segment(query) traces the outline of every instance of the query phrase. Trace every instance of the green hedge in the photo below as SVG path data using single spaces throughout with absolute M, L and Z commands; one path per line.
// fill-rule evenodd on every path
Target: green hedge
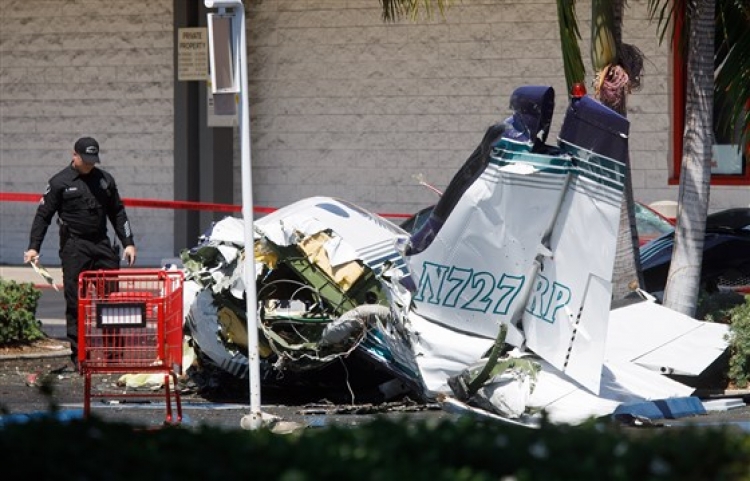
M 729 365 L 726 377 L 739 388 L 746 388 L 750 383 L 750 295 L 741 295 L 735 292 L 728 291 L 702 295 L 697 309 L 697 318 L 707 321 L 727 324 L 731 327 L 728 338 L 729 344 Z
M 136 430 L 128 424 L 109 424 L 96 419 L 63 423 L 50 420 L 33 421 L 0 429 L 0 452 L 6 461 L 2 467 L 2 479 L 213 480 L 280 480 L 285 481 L 350 480 L 395 481 L 402 480 L 449 481 L 474 480 L 750 480 L 750 436 L 728 428 L 673 427 L 642 430 L 593 423 L 575 427 L 550 425 L 534 430 L 463 418 L 438 422 L 380 419 L 356 427 L 335 425 L 323 428 L 310 428 L 291 435 L 274 434 L 267 430 L 248 431 L 201 427 L 191 429 L 172 427 L 156 430 Z
M 729 343 L 730 355 L 728 377 L 740 388 L 747 388 L 750 381 L 750 296 L 747 296 L 745 303 L 732 308 L 729 312 L 731 329 L 729 339 Z
M 28 343 L 46 337 L 41 328 L 41 322 L 35 318 L 38 301 L 42 292 L 30 283 L 18 283 L 12 280 L 8 281 L 0 278 L 0 345 L 14 343 Z

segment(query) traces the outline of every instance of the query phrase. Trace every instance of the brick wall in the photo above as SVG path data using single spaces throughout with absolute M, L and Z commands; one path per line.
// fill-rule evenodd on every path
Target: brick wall
M 102 168 L 114 174 L 123 197 L 172 199 L 173 145 L 172 0 L 127 1 L 91 0 L 58 0 L 38 1 L 2 0 L 0 18 L 0 192 L 42 192 L 49 177 L 69 163 L 74 142 L 79 136 L 91 135 L 101 143 Z M 160 258 L 172 255 L 173 222 L 171 210 L 130 209 L 129 213 L 138 245 L 141 265 L 158 265 Z M 36 206 L 28 203 L 0 203 L 0 264 L 20 264 L 28 241 L 28 234 Z M 50 265 L 59 264 L 57 228 L 52 224 L 42 249 L 43 263 Z

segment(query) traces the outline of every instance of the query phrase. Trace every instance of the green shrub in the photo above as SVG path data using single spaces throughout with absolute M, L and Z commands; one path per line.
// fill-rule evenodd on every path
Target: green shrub
M 730 353 L 728 377 L 732 381 L 739 387 L 743 388 L 747 387 L 750 380 L 750 296 L 746 296 L 745 303 L 732 308 L 729 312 L 730 322 Z
M 37 305 L 41 292 L 30 283 L 21 283 L 0 279 L 0 345 L 14 343 L 26 343 L 46 337 L 41 328 L 41 322 L 35 318 Z
M 711 322 L 728 324 L 730 328 L 729 339 L 729 366 L 726 377 L 739 388 L 746 388 L 750 382 L 750 296 L 745 296 L 732 291 L 722 291 L 713 293 L 701 295 L 696 313 L 696 318 Z
M 737 306 L 745 303 L 745 299 L 743 295 L 733 291 L 719 291 L 711 293 L 702 292 L 699 299 L 695 317 L 710 322 L 730 324 L 731 310 Z

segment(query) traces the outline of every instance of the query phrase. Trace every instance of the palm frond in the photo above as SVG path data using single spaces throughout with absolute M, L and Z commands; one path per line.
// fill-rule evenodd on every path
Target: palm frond
M 568 91 L 569 93 L 575 83 L 583 83 L 585 79 L 585 67 L 583 63 L 579 42 L 581 36 L 578 25 L 575 9 L 575 0 L 557 0 L 557 9 L 564 69 Z
M 382 8 L 382 17 L 385 22 L 394 22 L 402 18 L 407 17 L 416 22 L 419 18 L 422 11 L 424 11 L 424 18 L 431 19 L 434 11 L 433 4 L 437 5 L 438 10 L 443 17 L 446 11 L 452 4 L 454 0 L 380 0 Z
M 591 11 L 591 57 L 593 69 L 598 72 L 612 64 L 616 63 L 618 55 L 617 48 L 616 28 L 614 20 L 614 14 L 613 5 L 610 0 L 592 0 Z
M 693 0 L 648 0 L 648 12 L 650 21 L 657 20 L 657 31 L 660 43 L 664 43 L 665 37 L 668 38 L 670 47 L 677 50 L 682 57 L 685 54 L 692 15 Z
M 407 0 L 382 0 L 380 1 L 382 8 L 382 19 L 386 22 L 394 22 L 403 16 L 406 8 L 406 4 L 411 3 Z

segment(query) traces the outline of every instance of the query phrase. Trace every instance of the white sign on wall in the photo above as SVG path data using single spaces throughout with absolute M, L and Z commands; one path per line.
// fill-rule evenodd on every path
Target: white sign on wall
M 207 28 L 203 27 L 197 27 L 193 28 L 182 28 L 178 29 L 178 81 L 204 81 L 208 79 L 208 37 Z

